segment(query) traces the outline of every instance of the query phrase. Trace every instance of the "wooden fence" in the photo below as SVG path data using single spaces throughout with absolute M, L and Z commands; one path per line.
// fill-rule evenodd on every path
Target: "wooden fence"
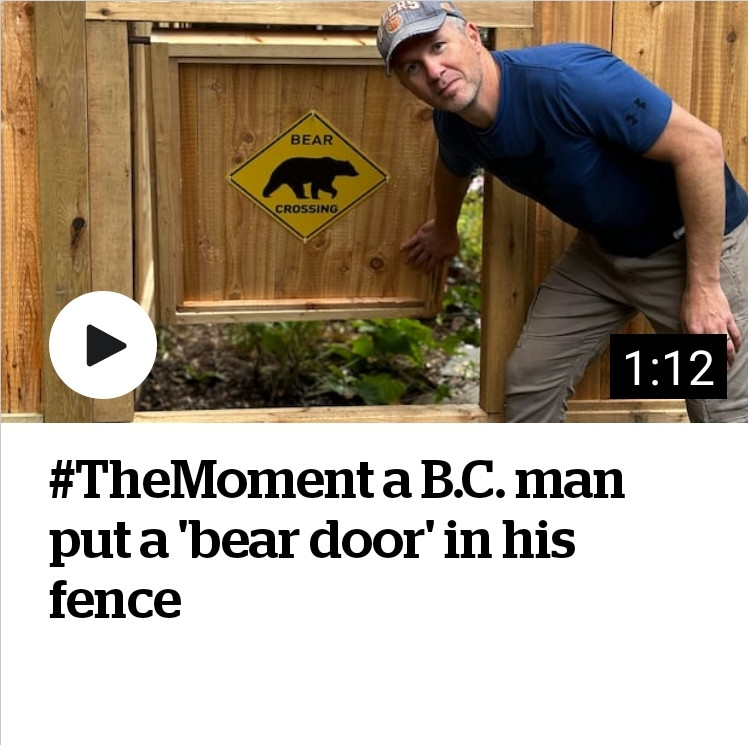
M 136 202 L 126 225 L 120 217 L 95 222 L 71 252 L 70 217 L 64 212 L 73 204 L 82 216 L 107 211 L 95 202 L 97 195 L 128 200 L 134 182 L 137 195 L 149 190 L 153 182 L 142 116 L 136 122 L 117 120 L 117 108 L 127 112 L 130 100 L 141 106 L 148 88 L 147 53 L 140 46 L 114 60 L 119 67 L 94 70 L 85 63 L 116 44 L 125 49 L 125 35 L 141 33 L 152 22 L 283 24 L 293 3 L 255 2 L 166 3 L 120 2 L 57 3 L 3 2 L 2 15 L 2 412 L 9 418 L 92 421 L 132 418 L 132 397 L 106 404 L 71 395 L 50 368 L 45 339 L 57 311 L 74 295 L 115 282 L 118 289 L 143 300 L 153 291 L 152 250 L 153 224 L 146 205 Z M 460 7 L 479 24 L 495 28 L 498 49 L 564 41 L 583 41 L 609 48 L 669 92 L 679 103 L 722 132 L 728 164 L 744 184 L 748 183 L 748 2 L 479 2 L 464 0 Z M 486 345 L 482 366 L 500 369 L 512 347 L 534 289 L 568 242 L 571 228 L 495 183 L 487 190 L 484 292 L 499 299 L 494 313 L 484 316 Z M 577 391 L 577 419 L 637 419 L 642 405 L 608 405 L 607 355 L 591 365 Z M 299 3 L 310 23 L 374 25 L 386 2 Z M 92 242 L 104 242 L 116 235 L 125 252 L 134 243 L 139 253 L 126 259 L 132 276 L 106 277 L 111 268 L 91 260 Z M 503 373 L 482 379 L 481 403 L 488 413 L 498 411 L 503 393 Z M 64 97 L 65 110 L 87 118 L 88 138 L 80 139 L 81 129 L 54 109 L 55 97 Z M 125 149 L 109 131 L 114 121 L 116 137 L 129 139 Z M 116 161 L 104 165 L 95 161 L 103 153 Z M 665 407 L 664 419 L 682 415 Z M 644 322 L 636 320 L 630 329 L 644 330 Z M 89 183 L 89 172 L 104 181 Z M 54 47 L 56 54 L 37 54 Z M 293 20 L 304 22 L 300 10 Z

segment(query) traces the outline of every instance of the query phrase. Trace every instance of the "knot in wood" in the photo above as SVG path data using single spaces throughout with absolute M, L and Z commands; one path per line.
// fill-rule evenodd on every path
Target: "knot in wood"
M 76 216 L 71 223 L 71 238 L 70 245 L 74 251 L 77 249 L 81 233 L 86 224 L 86 220 L 80 216 Z
M 328 248 L 330 244 L 330 239 L 326 232 L 314 238 L 308 245 L 311 250 L 321 251 Z
M 729 43 L 734 43 L 737 39 L 737 34 L 736 32 L 733 28 L 728 34 L 726 38 Z
M 379 257 L 374 257 L 369 262 L 372 269 L 376 271 L 383 269 L 385 262 Z

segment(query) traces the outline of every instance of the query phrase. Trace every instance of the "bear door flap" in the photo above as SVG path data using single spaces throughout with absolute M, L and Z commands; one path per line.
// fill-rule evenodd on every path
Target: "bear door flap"
M 385 76 L 372 35 L 302 33 L 286 34 L 159 32 L 153 35 L 151 47 L 156 166 L 160 316 L 163 323 L 216 322 L 433 316 L 440 308 L 446 271 L 428 276 L 406 265 L 398 247 L 431 213 L 431 178 L 436 149 L 430 110 Z

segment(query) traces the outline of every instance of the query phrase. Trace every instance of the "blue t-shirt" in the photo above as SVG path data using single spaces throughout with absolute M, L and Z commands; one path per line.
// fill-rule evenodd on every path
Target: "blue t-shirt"
M 618 255 L 645 256 L 667 245 L 682 234 L 683 222 L 672 165 L 641 157 L 659 138 L 673 109 L 670 97 L 618 58 L 603 49 L 581 44 L 557 44 L 540 47 L 492 53 L 502 72 L 498 117 L 489 130 L 477 130 L 455 114 L 434 111 L 434 122 L 440 145 L 440 155 L 447 169 L 463 177 L 480 165 L 512 188 L 536 200 L 566 222 L 596 237 L 604 249 Z M 726 202 L 726 233 L 737 227 L 748 215 L 748 196 L 725 166 Z

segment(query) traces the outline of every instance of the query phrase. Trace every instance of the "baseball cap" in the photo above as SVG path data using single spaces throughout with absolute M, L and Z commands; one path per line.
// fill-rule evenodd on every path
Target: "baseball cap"
M 392 57 L 398 45 L 412 37 L 432 33 L 441 27 L 449 15 L 464 20 L 463 14 L 450 2 L 441 2 L 421 0 L 402 0 L 391 4 L 387 10 L 383 13 L 377 35 L 377 46 L 380 54 L 385 62 L 387 75 L 390 75 L 390 66 Z

